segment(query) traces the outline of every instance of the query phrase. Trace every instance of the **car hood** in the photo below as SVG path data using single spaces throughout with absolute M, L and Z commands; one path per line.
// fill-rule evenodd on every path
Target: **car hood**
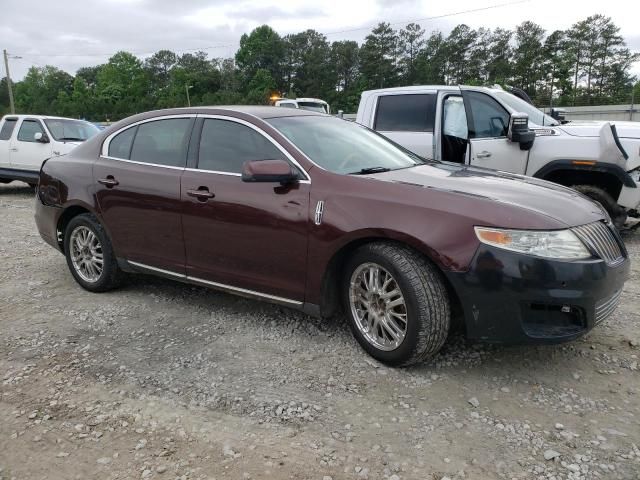
M 598 137 L 600 134 L 600 130 L 605 123 L 609 123 L 616 126 L 617 135 L 621 138 L 636 138 L 640 139 L 640 125 L 638 122 L 618 121 L 570 121 L 572 122 L 556 127 L 557 128 L 566 133 L 573 136 L 584 137 Z
M 509 219 L 505 218 L 503 226 L 508 227 L 513 225 L 515 211 L 523 209 L 554 220 L 559 228 L 581 225 L 604 219 L 607 215 L 600 206 L 576 191 L 553 183 L 529 177 L 477 167 L 464 166 L 447 162 L 442 162 L 370 175 L 377 180 L 448 192 L 477 199 L 492 201 L 509 207 Z

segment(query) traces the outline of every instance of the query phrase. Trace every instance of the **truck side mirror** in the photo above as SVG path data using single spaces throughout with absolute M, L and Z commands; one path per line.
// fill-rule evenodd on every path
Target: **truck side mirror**
M 512 142 L 519 143 L 521 150 L 529 150 L 531 149 L 535 139 L 535 132 L 529 129 L 528 122 L 528 114 L 524 113 L 517 112 L 510 114 L 508 133 L 508 139 Z
M 556 108 L 551 108 L 550 115 L 550 116 L 556 120 L 561 123 L 565 122 L 565 117 L 566 109 Z
M 42 133 L 43 132 L 36 132 L 34 135 L 34 139 L 36 142 L 43 143 L 49 143 L 49 139 L 47 135 Z

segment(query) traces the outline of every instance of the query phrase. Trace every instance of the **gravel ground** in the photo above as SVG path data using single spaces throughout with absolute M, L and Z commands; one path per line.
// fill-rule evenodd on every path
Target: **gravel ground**
M 640 479 L 640 376 L 638 370 L 640 331 L 635 305 L 640 293 L 639 267 L 635 266 L 619 309 L 609 320 L 581 340 L 566 345 L 543 347 L 501 347 L 471 344 L 458 337 L 451 338 L 439 356 L 410 369 L 389 369 L 365 355 L 341 320 L 321 321 L 290 310 L 196 287 L 145 276 L 134 277 L 120 290 L 104 294 L 89 294 L 74 283 L 62 256 L 39 239 L 33 220 L 33 192 L 23 184 L 0 185 L 0 479 L 166 478 L 171 479 L 494 479 Z M 625 238 L 632 257 L 640 258 L 640 232 Z

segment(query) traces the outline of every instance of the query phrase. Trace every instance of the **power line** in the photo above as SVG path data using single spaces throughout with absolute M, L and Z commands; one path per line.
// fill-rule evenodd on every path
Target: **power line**
M 519 0 L 517 1 L 497 4 L 438 15 L 435 16 L 412 19 L 390 23 L 390 25 L 394 25 L 425 22 L 431 20 L 457 16 L 469 13 L 474 13 L 531 2 L 531 0 Z M 99 54 L 96 53 L 88 54 L 16 54 L 29 57 L 111 57 L 115 52 Z M 177 49 L 176 52 L 185 52 L 206 50 L 235 47 L 239 44 L 237 42 L 230 44 L 223 44 L 217 45 L 183 49 Z M 325 33 L 324 35 L 328 36 L 365 30 L 375 29 L 375 25 L 335 31 Z M 141 56 L 152 55 L 156 51 L 146 51 L 144 52 L 129 52 L 134 55 Z
M 519 1 L 497 4 L 455 12 L 434 16 L 389 23 L 389 25 L 395 25 L 413 23 L 419 23 L 427 21 L 455 16 L 489 10 L 498 8 L 511 6 L 530 2 L 532 0 L 517 0 Z M 326 36 L 351 32 L 372 29 L 376 27 L 376 25 L 371 26 L 349 29 L 342 30 L 325 33 Z

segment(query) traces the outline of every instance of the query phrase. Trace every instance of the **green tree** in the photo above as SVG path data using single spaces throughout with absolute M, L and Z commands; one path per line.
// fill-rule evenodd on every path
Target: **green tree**
M 112 56 L 109 60 L 98 72 L 97 77 L 96 92 L 102 108 L 100 113 L 106 118 L 119 118 L 139 112 L 147 110 L 153 106 L 152 98 L 149 96 L 150 84 L 148 75 L 139 59 L 130 53 L 122 51 Z
M 266 25 L 255 28 L 250 34 L 242 34 L 240 41 L 240 46 L 235 56 L 236 63 L 243 77 L 245 82 L 247 82 L 254 78 L 258 70 L 261 69 L 268 71 L 271 77 L 276 82 L 276 87 L 283 88 L 282 71 L 282 62 L 284 51 L 284 44 L 282 39 L 272 28 Z
M 382 22 L 378 24 L 366 38 L 360 50 L 360 58 L 361 72 L 364 77 L 369 88 L 379 88 L 396 86 L 398 78 L 397 58 L 398 44 L 398 37 L 396 31 L 392 29 L 389 23 Z
M 400 48 L 400 62 L 403 79 L 406 84 L 413 84 L 416 79 L 416 70 L 419 53 L 426 43 L 424 37 L 425 31 L 417 23 L 409 23 L 405 28 L 400 30 L 398 36 Z
M 269 102 L 269 98 L 276 87 L 276 84 L 269 71 L 265 69 L 258 69 L 248 85 L 248 91 L 246 98 L 247 103 L 252 104 L 260 104 L 267 105 Z
M 526 21 L 516 27 L 515 36 L 515 47 L 513 53 L 514 57 L 513 76 L 516 85 L 525 90 L 530 97 L 535 97 L 537 84 L 543 77 L 542 66 L 544 59 L 542 42 L 544 38 L 545 30 L 534 22 Z

